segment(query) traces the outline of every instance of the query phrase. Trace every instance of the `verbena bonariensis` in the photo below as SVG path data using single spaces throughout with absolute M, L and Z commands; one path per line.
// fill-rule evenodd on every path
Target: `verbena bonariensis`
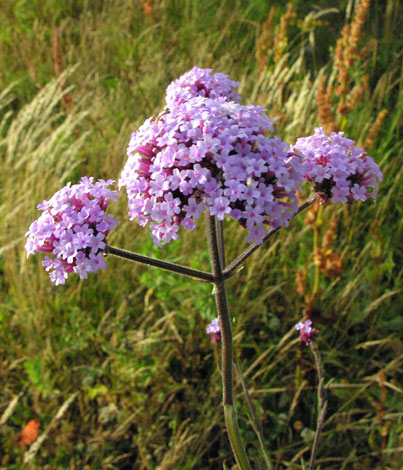
M 375 200 L 382 173 L 372 158 L 341 133 L 326 134 L 319 127 L 313 136 L 301 138 L 291 147 L 274 134 L 274 120 L 268 118 L 260 106 L 246 106 L 239 103 L 238 84 L 225 75 L 196 67 L 169 85 L 166 96 L 167 108 L 156 117 L 149 118 L 131 137 L 127 151 L 128 159 L 119 181 L 119 188 L 125 188 L 128 199 L 128 212 L 131 220 L 137 220 L 141 226 L 149 225 L 154 242 L 159 246 L 177 238 L 180 228 L 193 231 L 202 211 L 206 212 L 207 237 L 213 273 L 205 272 L 144 256 L 107 245 L 106 236 L 118 224 L 113 216 L 104 214 L 111 200 L 115 200 L 117 192 L 107 189 L 114 182 L 84 178 L 76 185 L 69 184 L 37 207 L 44 212 L 28 229 L 26 247 L 28 255 L 38 251 L 49 253 L 43 264 L 55 285 L 63 284 L 70 273 L 77 273 L 81 279 L 106 267 L 104 257 L 107 253 L 214 283 L 218 316 L 207 328 L 207 333 L 212 335 L 212 342 L 222 344 L 222 373 L 224 413 L 229 439 L 240 470 L 251 468 L 241 440 L 234 408 L 232 388 L 232 372 L 233 364 L 231 324 L 226 293 L 226 281 L 257 248 L 282 226 L 286 226 L 291 218 L 314 202 L 316 195 L 299 206 L 296 194 L 306 180 L 323 203 L 335 202 L 350 203 L 371 197 Z M 319 404 L 318 423 L 309 466 L 312 470 L 326 406 L 320 357 L 314 341 L 318 332 L 307 319 L 297 325 L 301 341 L 311 346 L 317 364 L 319 379 L 318 396 Z M 235 219 L 248 233 L 246 239 L 252 245 L 225 268 L 222 222 L 225 216 Z M 261 429 L 245 386 L 248 404 L 267 468 L 272 467 Z M 244 387 L 243 378 L 238 364 L 234 363 Z

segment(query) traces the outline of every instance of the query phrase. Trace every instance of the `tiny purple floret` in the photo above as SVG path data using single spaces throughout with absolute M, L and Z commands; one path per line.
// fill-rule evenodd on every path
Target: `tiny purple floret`
M 206 333 L 210 335 L 211 335 L 211 341 L 213 344 L 217 344 L 221 339 L 221 329 L 220 325 L 219 318 L 216 318 L 210 322 L 206 329 Z
M 306 345 L 310 345 L 313 343 L 314 339 L 319 333 L 319 331 L 313 328 L 312 327 L 312 321 L 308 319 L 308 320 L 299 323 L 295 325 L 296 330 L 300 331 L 300 341 L 305 343 Z
M 240 83 L 230 79 L 228 75 L 221 73 L 212 73 L 212 69 L 204 69 L 197 67 L 193 67 L 192 69 L 170 84 L 166 91 L 166 100 L 167 106 L 171 109 L 198 96 L 214 99 L 219 99 L 227 101 L 240 101 L 240 96 L 236 89 L 240 86 Z

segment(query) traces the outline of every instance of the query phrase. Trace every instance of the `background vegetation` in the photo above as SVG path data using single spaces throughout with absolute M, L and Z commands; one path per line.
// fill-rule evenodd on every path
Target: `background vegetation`
M 220 377 L 217 366 L 219 351 L 204 333 L 207 324 L 215 316 L 210 286 L 110 257 L 108 270 L 81 282 L 72 278 L 65 287 L 52 287 L 37 257 L 26 260 L 23 235 L 37 215 L 36 204 L 49 197 L 68 181 L 77 181 L 81 175 L 118 179 L 126 158 L 125 153 L 130 134 L 148 117 L 163 109 L 165 86 L 193 66 L 210 67 L 240 81 L 244 103 L 264 104 L 269 115 L 277 119 L 279 135 L 291 143 L 321 124 L 329 130 L 338 128 L 367 148 L 385 173 L 377 204 L 326 207 L 320 222 L 314 209 L 301 215 L 249 260 L 229 284 L 237 356 L 264 427 L 264 434 L 277 469 L 300 469 L 300 458 L 309 454 L 316 417 L 316 376 L 310 351 L 300 345 L 292 326 L 305 314 L 311 315 L 320 330 L 319 341 L 327 381 L 329 406 L 317 463 L 321 469 L 397 469 L 402 467 L 402 321 L 402 212 L 401 179 L 402 47 L 398 40 L 403 16 L 398 0 L 292 2 L 184 0 L 133 1 L 129 0 L 9 0 L 0 6 L 0 190 L 0 470 L 119 469 L 216 469 L 234 465 L 223 424 Z M 115 246 L 205 269 L 209 269 L 203 227 L 162 249 L 154 247 L 146 231 L 128 220 L 123 193 L 112 209 L 121 222 L 108 241 Z M 252 460 L 258 465 L 258 444 L 251 427 L 240 384 L 236 384 L 236 395 L 242 431 Z M 227 260 L 233 259 L 245 245 L 243 229 L 229 222 L 226 226 Z M 20 431 L 32 419 L 40 421 L 39 435 L 33 445 L 24 445 Z M 315 261 L 321 264 L 320 290 L 313 292 Z M 321 245 L 313 249 L 313 234 L 316 229 Z

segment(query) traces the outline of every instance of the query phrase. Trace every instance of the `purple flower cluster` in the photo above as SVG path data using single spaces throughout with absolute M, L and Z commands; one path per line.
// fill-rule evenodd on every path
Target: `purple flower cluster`
M 105 215 L 110 200 L 116 200 L 117 192 L 107 189 L 115 181 L 111 180 L 100 180 L 95 183 L 93 177 L 83 177 L 80 183 L 72 186 L 70 182 L 55 194 L 49 201 L 44 201 L 36 207 L 44 212 L 38 219 L 31 224 L 26 235 L 27 239 L 25 247 L 28 255 L 38 252 L 53 253 L 54 259 L 46 257 L 42 264 L 49 273 L 49 277 L 55 285 L 64 284 L 70 272 L 76 272 L 82 279 L 86 279 L 88 272 L 96 272 L 100 269 L 106 269 L 103 251 L 106 245 L 106 237 L 109 231 L 118 224 L 112 215 Z
M 295 326 L 296 330 L 300 331 L 300 341 L 306 343 L 304 344 L 309 345 L 313 343 L 314 339 L 319 333 L 319 331 L 313 328 L 312 327 L 312 321 L 308 319 L 309 320 L 303 321 L 305 322 L 300 322 Z
M 235 102 L 228 102 L 197 97 L 154 119 L 150 118 L 132 135 L 128 148 L 128 159 L 121 176 L 118 187 L 126 187 L 128 198 L 128 210 L 131 220 L 136 219 L 143 226 L 150 222 L 152 236 L 157 246 L 178 238 L 179 226 L 192 230 L 202 211 L 207 208 L 211 216 L 215 215 L 222 221 L 226 213 L 241 223 L 249 233 L 247 240 L 260 244 L 267 231 L 266 226 L 276 227 L 287 224 L 296 211 L 298 203 L 295 193 L 303 179 L 301 166 L 297 157 L 290 156 L 289 146 L 276 136 L 270 137 L 266 134 L 274 134 L 273 121 L 263 113 L 263 108 L 258 106 L 245 106 Z
M 366 154 L 365 150 L 356 146 L 355 142 L 344 137 L 342 132 L 332 132 L 329 137 L 322 128 L 316 128 L 313 136 L 298 139 L 292 150 L 302 154 L 303 160 L 304 175 L 314 185 L 314 189 L 325 202 L 330 199 L 334 202 L 350 203 L 354 200 L 365 200 L 370 197 L 376 199 L 378 184 L 382 179 L 382 172 L 372 158 Z
M 221 339 L 221 329 L 220 325 L 219 318 L 216 318 L 210 322 L 206 329 L 206 333 L 210 335 L 211 335 L 211 341 L 213 344 L 217 344 Z
M 172 109 L 183 103 L 188 101 L 192 98 L 199 96 L 214 99 L 221 99 L 227 101 L 240 101 L 240 96 L 236 89 L 241 84 L 231 80 L 228 75 L 220 73 L 211 74 L 212 69 L 202 69 L 198 67 L 193 67 L 192 69 L 170 84 L 166 91 L 166 101 L 168 108 Z

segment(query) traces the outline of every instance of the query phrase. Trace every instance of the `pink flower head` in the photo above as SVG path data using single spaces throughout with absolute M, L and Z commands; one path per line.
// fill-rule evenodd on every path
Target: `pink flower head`
M 50 279 L 55 285 L 64 284 L 69 274 L 73 272 L 77 273 L 81 279 L 86 279 L 88 272 L 96 272 L 100 269 L 106 269 L 103 251 L 106 245 L 106 237 L 110 230 L 118 224 L 112 215 L 105 214 L 110 200 L 116 200 L 117 192 L 107 188 L 115 182 L 100 180 L 94 183 L 94 178 L 83 177 L 80 183 L 72 186 L 70 182 L 55 194 L 49 201 L 44 201 L 37 207 L 44 212 L 37 220 L 30 225 L 25 246 L 28 256 L 38 251 L 53 254 L 53 259 L 47 256 L 42 263 L 49 275 Z
M 232 81 L 227 75 L 220 73 L 212 74 L 212 69 L 202 69 L 198 67 L 193 67 L 192 69 L 170 84 L 166 91 L 166 100 L 167 106 L 171 109 L 178 106 L 183 103 L 188 101 L 192 98 L 200 96 L 215 99 L 219 98 L 228 101 L 240 101 L 240 96 L 236 89 L 240 86 L 239 82 Z
M 313 328 L 312 327 L 312 321 L 308 319 L 309 320 L 303 321 L 305 322 L 300 322 L 296 325 L 295 326 L 296 330 L 300 331 L 300 341 L 306 343 L 304 344 L 309 345 L 313 343 L 314 339 L 319 333 L 319 331 Z
M 382 173 L 372 157 L 368 156 L 364 149 L 358 147 L 353 140 L 345 138 L 343 132 L 333 132 L 328 136 L 322 128 L 316 128 L 313 136 L 298 139 L 293 147 L 294 151 L 301 154 L 304 173 L 307 180 L 313 183 L 315 190 L 324 202 L 330 199 L 334 202 L 351 203 L 355 200 L 365 200 L 371 197 L 376 200 L 378 185 L 382 180 Z
M 137 219 L 140 225 L 150 224 L 152 238 L 158 246 L 178 238 L 179 226 L 192 231 L 202 211 L 206 210 L 220 220 L 227 216 L 234 218 L 248 231 L 247 241 L 261 244 L 268 228 L 285 225 L 296 212 L 298 205 L 296 191 L 303 180 L 302 168 L 297 157 L 290 156 L 289 146 L 274 135 L 273 120 L 266 117 L 261 106 L 245 106 L 238 103 L 196 97 L 162 114 L 156 119 L 148 119 L 131 137 L 128 148 L 128 159 L 119 181 L 119 187 L 126 187 L 128 199 L 128 211 L 131 220 Z
M 211 335 L 211 341 L 213 344 L 217 344 L 221 339 L 221 329 L 220 325 L 219 318 L 216 318 L 210 322 L 206 329 L 206 333 L 210 335 Z

